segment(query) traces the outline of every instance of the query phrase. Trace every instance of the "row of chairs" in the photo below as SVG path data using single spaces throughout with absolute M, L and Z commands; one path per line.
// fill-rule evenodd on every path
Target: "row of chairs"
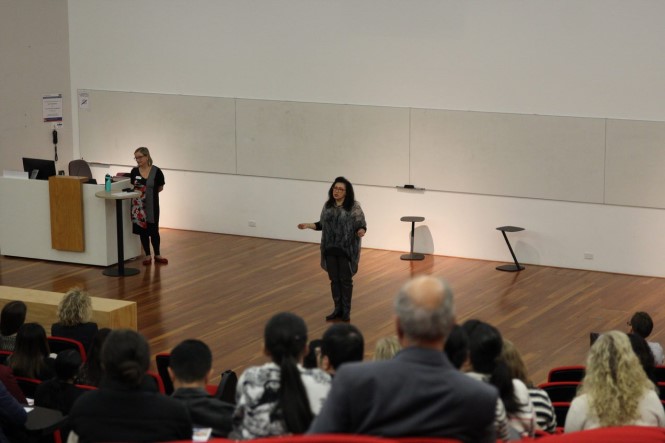
M 579 388 L 585 374 L 585 366 L 579 365 L 565 366 L 552 368 L 549 372 L 548 377 L 548 381 L 537 386 L 547 392 L 554 407 L 557 418 L 557 423 L 561 426 L 563 426 L 570 404 L 577 394 Z M 658 381 L 659 397 L 665 408 L 665 366 L 656 366 L 656 377 Z
M 535 440 L 544 443 L 623 443 L 628 442 L 651 443 L 662 443 L 665 439 L 665 429 L 654 427 L 632 426 L 610 428 L 602 428 L 562 434 L 547 435 Z M 460 443 L 459 440 L 433 437 L 379 437 L 366 435 L 344 434 L 324 434 L 320 435 L 293 435 L 254 439 L 251 443 Z M 208 443 L 233 443 L 232 439 L 212 438 Z M 533 442 L 532 438 L 525 438 L 519 442 Z
M 549 372 L 547 382 L 581 382 L 585 375 L 585 366 L 581 365 L 572 365 L 570 366 L 563 366 L 552 368 Z M 660 383 L 665 383 L 665 365 L 656 365 L 654 372 L 655 379 Z
M 147 375 L 152 378 L 158 391 L 167 395 L 172 395 L 174 388 L 168 370 L 170 358 L 170 353 L 160 353 L 156 355 L 156 361 L 157 373 L 149 372 Z M 237 376 L 235 372 L 231 370 L 222 371 L 220 383 L 217 386 L 211 385 L 207 387 L 208 392 L 212 395 L 217 397 L 230 403 L 235 403 L 235 395 L 237 383 Z M 84 363 L 87 359 L 86 349 L 79 341 L 63 337 L 49 336 L 47 338 L 51 352 L 56 354 L 67 349 L 72 349 L 77 350 L 80 354 Z M 5 364 L 7 359 L 13 352 L 0 350 L 0 364 Z M 32 398 L 34 395 L 34 387 L 28 387 L 36 383 L 26 379 L 22 382 L 32 394 L 26 396 Z
M 64 337 L 52 336 L 47 336 L 50 351 L 56 354 L 67 349 L 73 349 L 78 351 L 83 362 L 87 361 L 87 355 L 86 350 L 82 343 L 79 341 Z M 12 351 L 0 350 L 0 364 L 5 364 L 7 359 L 12 353 Z
M 42 383 L 42 380 L 19 376 L 15 376 L 15 378 L 19 387 L 27 399 L 28 398 L 33 399 L 38 386 Z M 161 393 L 165 393 L 164 386 L 161 377 L 157 373 L 149 372 L 145 375 L 151 380 L 150 383 L 154 383 L 155 389 Z M 96 388 L 98 387 L 81 384 L 76 384 L 75 388 L 86 391 L 98 389 Z

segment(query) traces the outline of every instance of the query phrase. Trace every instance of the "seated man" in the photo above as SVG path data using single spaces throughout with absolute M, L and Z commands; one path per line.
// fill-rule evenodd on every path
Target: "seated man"
M 320 368 L 328 373 L 332 376 L 341 365 L 347 362 L 362 361 L 364 354 L 364 340 L 360 331 L 353 325 L 346 323 L 337 323 L 329 327 L 325 332 L 322 338 Z
M 635 333 L 646 340 L 653 330 L 653 322 L 649 314 L 645 312 L 636 312 L 632 317 L 629 323 L 630 329 L 629 333 Z M 664 360 L 664 355 L 662 346 L 659 343 L 647 341 L 649 347 L 653 353 L 654 359 L 656 365 L 662 365 Z
M 498 393 L 494 387 L 472 379 L 454 368 L 442 351 L 445 340 L 454 322 L 452 293 L 444 282 L 431 276 L 420 276 L 406 283 L 397 296 L 395 303 L 396 331 L 403 349 L 391 360 L 344 364 L 337 372 L 327 399 L 319 415 L 314 420 L 307 433 L 356 433 L 390 437 L 409 436 L 427 436 L 453 438 L 468 442 L 495 442 L 494 419 Z
M 188 410 L 194 428 L 212 428 L 212 436 L 226 438 L 232 427 L 232 417 L 235 407 L 231 404 L 209 395 L 206 389 L 212 370 L 212 355 L 208 346 L 203 341 L 191 339 L 182 342 L 171 351 L 168 371 L 172 379 L 175 390 L 171 396 L 184 403 Z

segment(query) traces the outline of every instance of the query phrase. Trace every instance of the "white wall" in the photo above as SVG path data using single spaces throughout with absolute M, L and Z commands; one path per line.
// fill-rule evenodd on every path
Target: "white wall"
M 73 157 L 72 126 L 72 114 L 70 98 L 68 27 L 67 0 L 0 0 L 0 172 L 5 169 L 23 170 L 21 157 L 54 159 L 54 151 L 51 135 L 54 123 L 44 123 L 42 113 L 42 96 L 57 93 L 63 94 L 63 126 L 59 133 L 57 169 L 66 171 L 68 163 Z
M 560 0 L 481 2 L 430 0 L 325 1 L 321 0 L 69 0 L 69 16 L 72 100 L 78 88 L 285 100 L 630 119 L 665 121 L 665 59 L 663 55 L 665 3 L 652 1 L 590 0 L 585 2 Z M 438 254 L 508 261 L 510 255 L 496 226 L 511 224 L 526 227 L 526 231 L 511 235 L 518 257 L 528 263 L 648 275 L 665 276 L 663 237 L 665 213 L 659 210 L 428 191 L 421 193 L 378 187 L 360 187 L 355 191 L 367 214 L 369 230 L 364 242 L 366 247 L 407 250 L 409 225 L 398 221 L 402 215 L 423 215 L 427 219 L 418 230 L 417 250 Z M 167 185 L 163 195 L 163 226 L 247 235 L 316 241 L 317 233 L 296 231 L 297 222 L 316 220 L 329 183 L 270 179 L 166 170 Z M 155 161 L 159 164 L 159 146 L 153 146 Z M 74 133 L 74 156 L 78 154 L 78 139 Z M 101 176 L 109 169 L 97 167 L 94 173 Z M 256 220 L 257 228 L 249 228 L 247 220 Z M 585 252 L 594 254 L 593 260 L 582 259 Z

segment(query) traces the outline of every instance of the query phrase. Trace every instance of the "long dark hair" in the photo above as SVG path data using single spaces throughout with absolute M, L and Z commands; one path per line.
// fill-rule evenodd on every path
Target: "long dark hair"
M 501 356 L 503 344 L 502 338 L 500 332 L 493 326 L 478 320 L 468 320 L 462 326 L 468 337 L 469 343 L 469 355 L 474 372 L 490 375 L 490 383 L 496 387 L 503 402 L 507 413 L 511 414 L 518 412 L 520 406 L 515 396 L 512 378 L 510 369 Z
M 292 313 L 285 312 L 277 314 L 270 319 L 266 325 L 264 333 L 264 338 L 266 349 L 270 354 L 274 363 L 280 366 L 280 384 L 276 412 L 281 412 L 286 430 L 294 434 L 304 433 L 308 429 L 313 417 L 306 390 L 301 378 L 300 372 L 297 365 L 307 342 L 307 329 L 303 319 Z
M 99 386 L 102 378 L 103 372 L 101 361 L 101 351 L 104 342 L 111 331 L 109 328 L 102 328 L 97 331 L 90 347 L 85 364 L 84 365 L 81 370 L 81 382 L 84 384 L 94 386 Z
M 656 384 L 657 384 L 657 379 L 655 376 L 655 363 L 653 354 L 647 342 L 643 337 L 636 333 L 629 333 L 628 336 L 632 348 L 639 360 L 648 378 Z
M 344 177 L 340 176 L 341 177 L 337 177 L 331 185 L 328 192 L 328 199 L 325 206 L 329 208 L 337 205 L 333 196 L 333 189 L 336 183 L 342 183 L 346 186 L 345 198 L 342 206 L 343 206 L 345 210 L 349 211 L 352 209 L 355 202 L 355 196 L 352 184 Z
M 49 356 L 50 352 L 44 328 L 39 323 L 25 323 L 19 328 L 16 339 L 16 346 L 10 360 L 10 365 L 15 375 L 31 378 L 39 378 L 42 373 L 47 367 L 46 360 Z

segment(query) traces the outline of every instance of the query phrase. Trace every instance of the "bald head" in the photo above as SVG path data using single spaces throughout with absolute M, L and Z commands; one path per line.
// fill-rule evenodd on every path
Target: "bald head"
M 451 329 L 454 319 L 454 312 L 452 292 L 448 286 L 443 280 L 430 276 L 420 276 L 408 281 L 402 288 L 395 299 L 395 310 L 398 322 L 399 333 L 412 342 L 418 343 L 436 341 L 443 341 Z

